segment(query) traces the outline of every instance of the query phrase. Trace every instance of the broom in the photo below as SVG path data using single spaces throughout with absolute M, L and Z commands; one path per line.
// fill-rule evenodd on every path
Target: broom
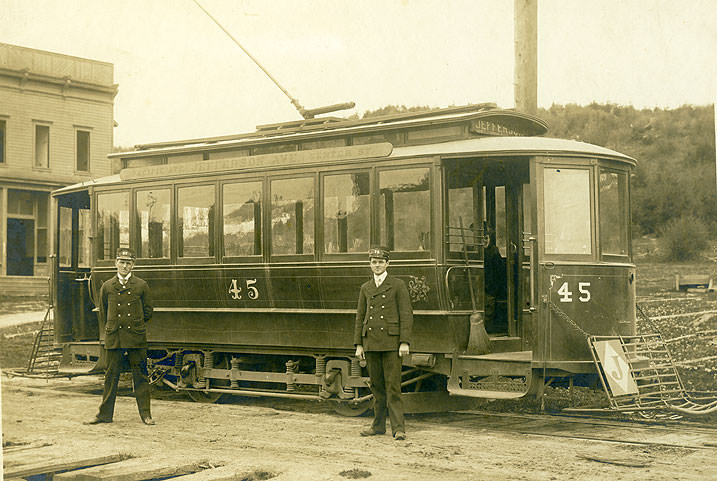
M 473 311 L 469 318 L 470 324 L 468 346 L 467 351 L 478 354 L 485 354 L 491 351 L 490 339 L 486 331 L 483 316 L 476 308 L 476 302 L 469 262 L 469 258 L 466 245 L 465 233 L 461 216 L 459 222 L 466 268 Z

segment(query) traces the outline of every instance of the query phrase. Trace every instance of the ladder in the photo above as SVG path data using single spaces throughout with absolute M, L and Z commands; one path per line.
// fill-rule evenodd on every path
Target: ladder
M 27 373 L 49 377 L 57 375 L 62 353 L 61 349 L 55 348 L 54 329 L 53 308 L 52 303 L 48 308 L 43 319 L 40 330 L 35 335 L 31 354 L 28 362 Z

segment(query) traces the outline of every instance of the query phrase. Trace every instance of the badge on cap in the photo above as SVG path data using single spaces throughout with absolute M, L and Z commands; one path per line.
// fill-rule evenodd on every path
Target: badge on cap
M 389 250 L 385 248 L 381 247 L 373 247 L 369 249 L 369 259 L 374 258 L 383 258 L 381 259 L 389 260 Z
M 134 261 L 136 258 L 134 251 L 128 248 L 118 248 L 116 254 L 116 259 L 129 260 Z

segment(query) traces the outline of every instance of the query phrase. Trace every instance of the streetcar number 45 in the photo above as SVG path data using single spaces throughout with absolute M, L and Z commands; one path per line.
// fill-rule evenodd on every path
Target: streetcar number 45
M 249 299 L 255 300 L 259 298 L 259 290 L 253 285 L 257 283 L 257 279 L 245 279 L 246 288 L 246 292 Z M 240 286 L 237 279 L 232 279 L 228 292 L 232 294 L 232 299 L 242 299 L 242 286 Z
M 588 282 L 578 282 L 578 290 L 580 294 L 578 298 L 579 302 L 589 302 L 591 299 L 591 294 L 589 288 L 591 284 Z M 573 293 L 570 289 L 567 281 L 565 281 L 557 291 L 560 296 L 560 302 L 564 303 L 569 302 L 573 302 Z

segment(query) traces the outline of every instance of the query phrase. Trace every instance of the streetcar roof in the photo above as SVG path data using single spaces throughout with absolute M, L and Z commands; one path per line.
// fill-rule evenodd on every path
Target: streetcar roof
M 128 159 L 156 155 L 186 153 L 199 151 L 253 146 L 258 144 L 304 140 L 336 135 L 346 135 L 391 129 L 409 128 L 484 119 L 495 120 L 512 125 L 524 135 L 543 135 L 547 130 L 547 124 L 542 120 L 534 116 L 513 110 L 497 109 L 494 104 L 478 104 L 465 106 L 388 115 L 364 119 L 341 119 L 333 117 L 312 119 L 257 127 L 255 132 L 231 135 L 164 142 L 137 145 L 133 151 L 111 153 L 107 157 Z
M 395 147 L 388 158 L 394 159 L 401 158 L 436 156 L 451 158 L 491 156 L 530 156 L 543 155 L 565 157 L 573 156 L 606 158 L 621 161 L 635 166 L 636 161 L 631 157 L 607 148 L 579 141 L 541 137 L 507 137 L 485 137 L 422 145 Z M 72 185 L 56 190 L 54 194 L 62 194 L 86 189 L 92 187 L 123 183 L 119 174 L 108 176 Z
M 632 157 L 607 148 L 579 141 L 545 137 L 484 137 L 424 145 L 395 147 L 390 157 L 407 157 L 433 155 L 440 155 L 444 157 L 458 157 L 465 156 L 472 157 L 489 155 L 504 156 L 548 155 L 565 157 L 574 156 L 590 156 L 615 159 L 635 166 L 636 162 Z

